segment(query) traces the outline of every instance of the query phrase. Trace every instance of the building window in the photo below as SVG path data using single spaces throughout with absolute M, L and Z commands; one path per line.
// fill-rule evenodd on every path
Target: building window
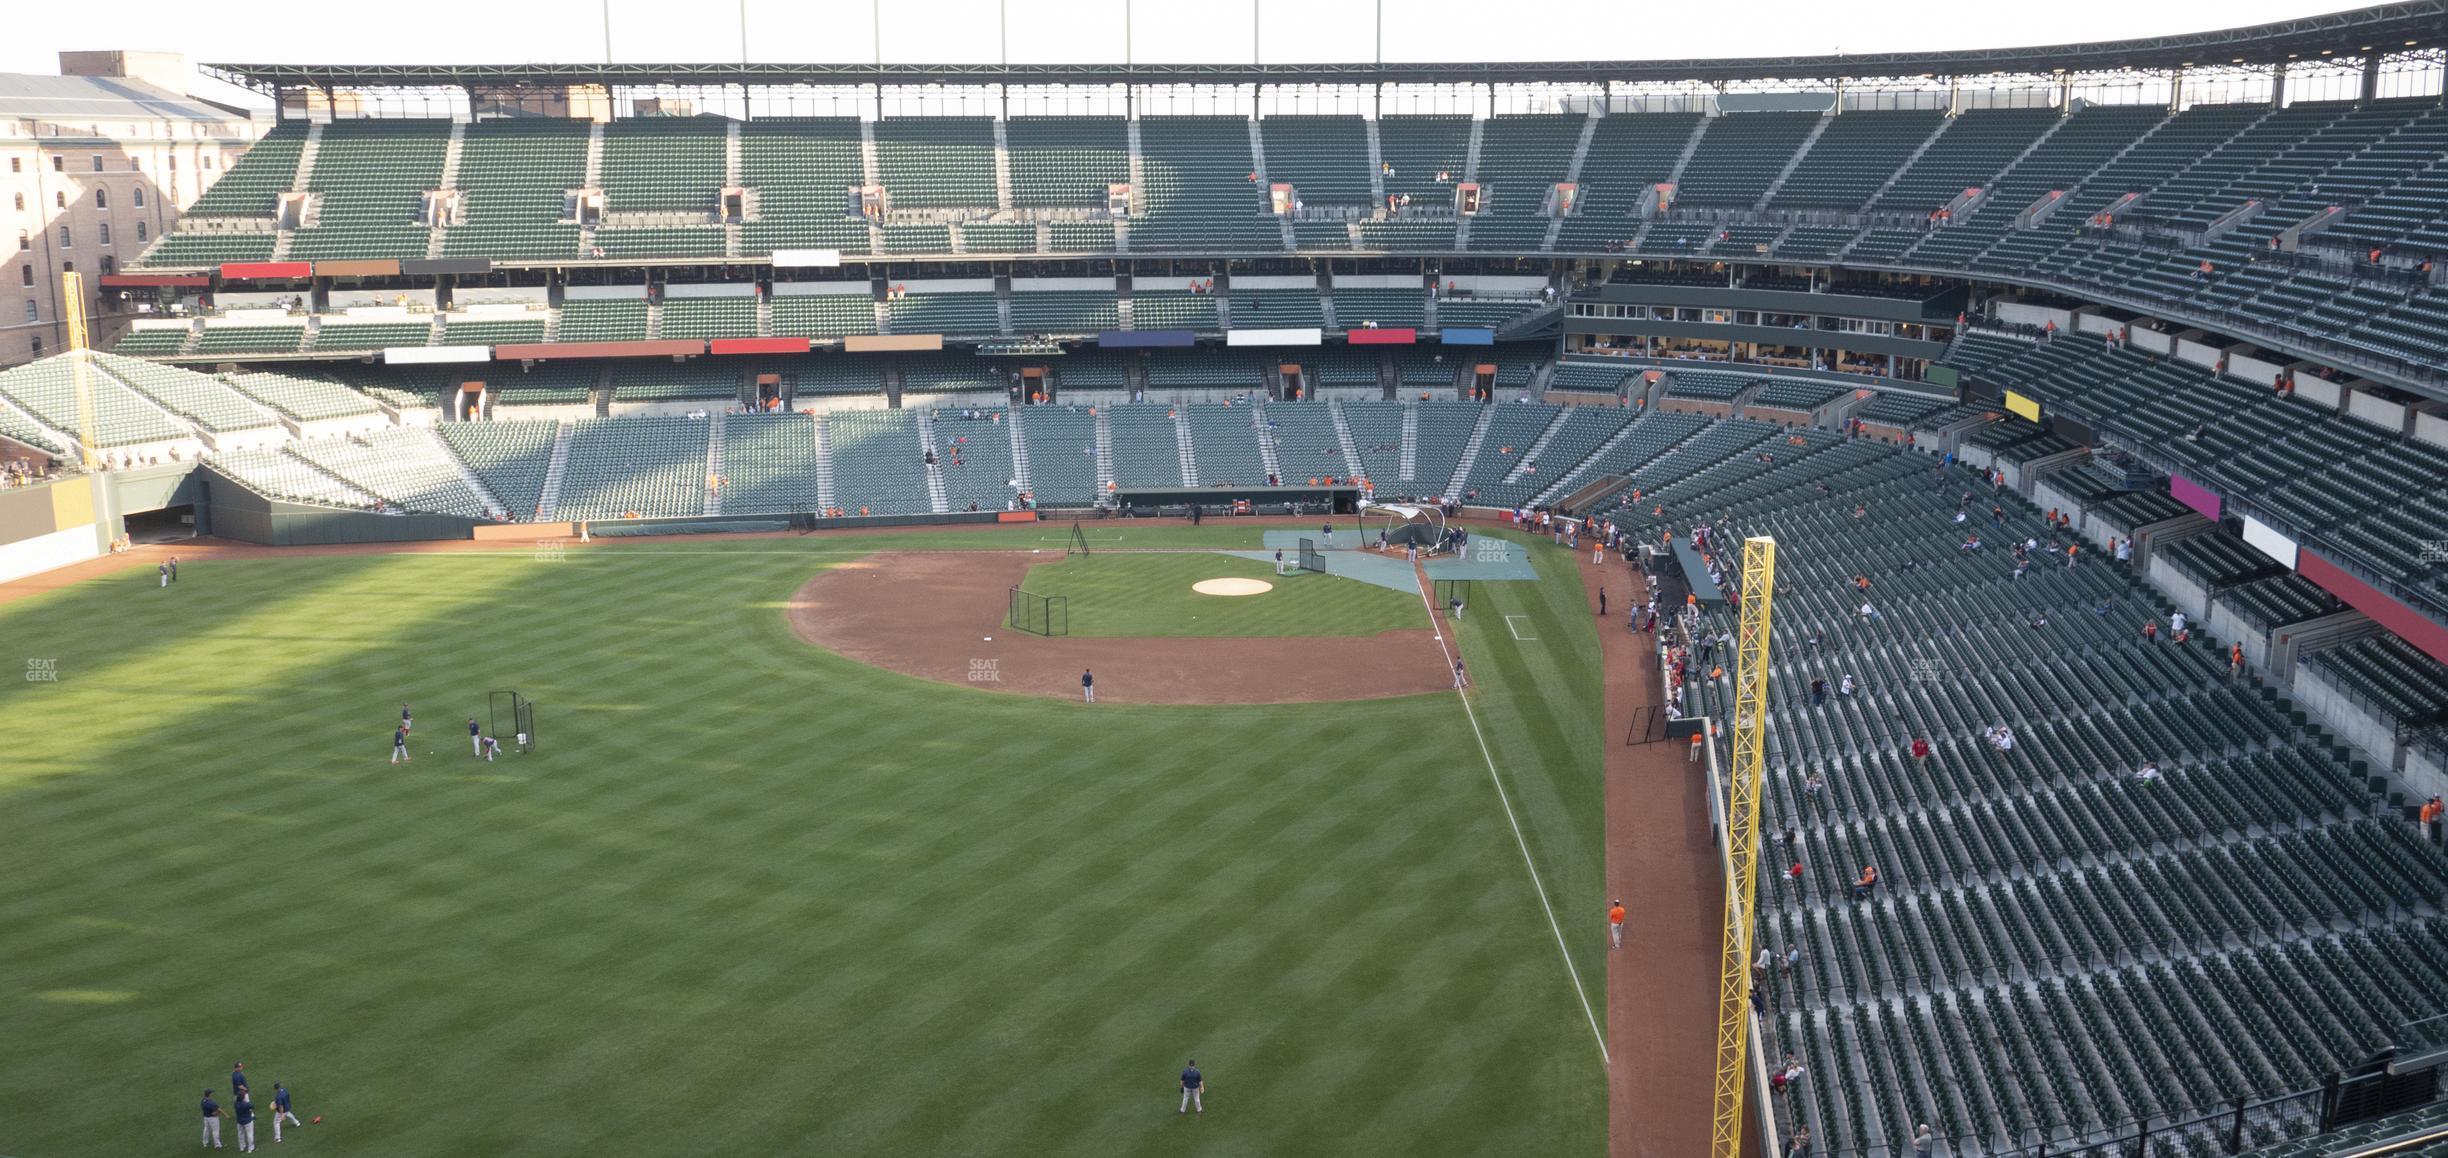
M 27 299 L 24 304 L 24 321 L 29 324 L 39 322 L 38 304 L 34 299 Z
M 59 154 L 55 154 L 51 157 L 55 172 L 64 172 L 64 155 Z
M 90 159 L 92 172 L 104 172 L 104 161 L 102 156 L 98 155 L 92 155 Z
M 174 172 L 177 170 L 177 157 L 174 153 L 167 157 L 167 169 Z
M 145 194 L 143 186 L 139 185 L 132 188 L 133 205 L 137 208 L 143 208 L 146 204 Z
M 106 247 L 111 245 L 111 238 L 110 227 L 108 223 L 98 223 L 97 227 L 98 231 L 97 239 L 99 245 Z
M 14 210 L 23 211 L 26 207 L 25 195 L 21 192 L 13 195 L 14 206 Z
M 140 243 L 147 241 L 148 231 L 146 222 L 140 220 L 136 222 L 136 240 Z
M 112 275 L 116 269 L 114 255 L 102 255 L 100 273 L 105 277 Z
M 21 229 L 18 236 L 19 248 L 20 251 L 30 251 L 31 247 L 30 238 L 30 234 L 28 231 Z
M 20 278 L 21 286 L 29 288 L 33 286 L 33 271 L 31 265 L 20 265 Z
M 58 240 L 61 248 L 73 248 L 73 237 L 70 227 L 62 224 L 58 229 Z
M 67 207 L 67 203 L 65 191 L 55 191 L 55 206 L 63 209 Z
M 97 187 L 94 193 L 95 199 L 95 208 L 99 210 L 107 210 L 109 206 L 107 189 Z
M 31 337 L 31 351 L 32 355 L 39 357 L 43 354 L 44 346 L 42 336 L 36 335 Z
M 16 157 L 10 157 L 10 172 L 15 173 L 22 172 L 22 158 Z
M 203 169 L 210 170 L 214 168 L 214 154 L 206 153 L 201 156 L 201 166 Z

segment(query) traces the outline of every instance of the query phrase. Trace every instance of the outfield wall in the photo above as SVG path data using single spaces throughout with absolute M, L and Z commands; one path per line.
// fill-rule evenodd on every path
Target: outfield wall
M 103 553 L 107 540 L 97 515 L 96 490 L 92 476 L 75 476 L 44 484 L 0 491 L 0 583 L 97 557 Z
M 278 501 L 256 493 L 205 465 L 194 472 L 203 483 L 212 535 L 258 545 L 285 546 L 372 543 L 438 540 L 463 540 L 473 538 L 474 520 L 435 514 L 391 515 Z

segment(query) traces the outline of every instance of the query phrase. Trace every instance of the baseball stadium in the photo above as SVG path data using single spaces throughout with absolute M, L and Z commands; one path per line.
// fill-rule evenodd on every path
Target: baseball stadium
M 1783 56 L 1349 63 L 889 63 L 882 4 L 832 34 L 877 43 L 868 63 L 769 60 L 741 4 L 739 63 L 620 61 L 597 63 L 372 63 L 336 32 L 303 61 L 62 50 L 57 75 L 0 75 L 1 208 L 0 464 L 0 715 L 0 1156 L 163 1155 L 231 1140 L 354 1155 L 1554 1155 L 1593 1158 L 2354 1158 L 2448 1154 L 2448 123 L 2448 0 L 2121 39 L 2032 13 L 2027 46 Z

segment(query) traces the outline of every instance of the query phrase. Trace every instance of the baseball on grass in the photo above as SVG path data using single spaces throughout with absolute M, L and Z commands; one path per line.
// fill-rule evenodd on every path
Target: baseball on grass
M 311 1119 L 312 1124 L 318 1124 L 323 1120 L 322 1116 L 318 1115 Z

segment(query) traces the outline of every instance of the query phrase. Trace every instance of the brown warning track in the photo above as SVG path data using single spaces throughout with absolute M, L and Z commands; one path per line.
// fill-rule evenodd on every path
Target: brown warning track
M 1710 1152 L 1718 961 L 1723 890 L 1709 824 L 1704 766 L 1688 763 L 1686 741 L 1625 745 L 1637 711 L 1664 702 L 1652 636 L 1625 630 L 1623 612 L 1646 599 L 1646 585 L 1637 570 L 1618 563 L 1593 568 L 1584 558 L 1580 565 L 1592 610 L 1600 585 L 1608 591 L 1609 617 L 1601 622 L 1606 758 L 1606 879 L 1610 897 L 1621 897 L 1629 910 L 1626 949 L 1608 954 L 1606 1012 L 1610 1067 L 1610 1157 L 1615 1158 L 1689 1158 Z M 1746 1153 L 1756 1153 L 1756 1140 L 1746 1137 Z
M 1250 704 L 1354 700 L 1433 692 L 1450 688 L 1452 676 L 1429 628 L 1358 637 L 1040 637 L 1005 627 L 1009 588 L 1021 582 L 1030 566 L 1062 557 L 998 551 L 882 551 L 827 569 L 798 590 L 788 614 L 801 638 L 861 662 L 922 678 L 1009 693 L 1078 698 L 1082 669 L 1093 669 L 1100 703 Z

